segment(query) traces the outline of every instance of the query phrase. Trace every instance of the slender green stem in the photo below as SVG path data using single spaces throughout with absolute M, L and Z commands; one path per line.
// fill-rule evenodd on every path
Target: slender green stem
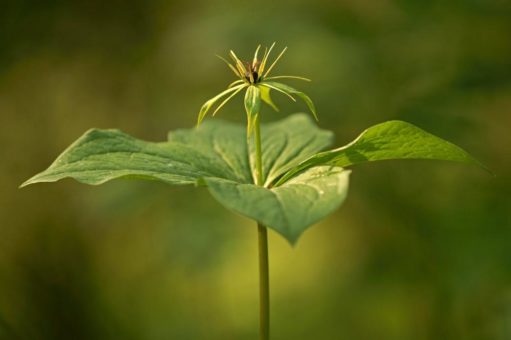
M 254 118 L 254 132 L 255 142 L 256 164 L 256 184 L 260 186 L 264 186 L 263 179 L 262 165 L 261 136 L 260 131 L 259 114 L 256 114 Z
M 267 230 L 265 226 L 258 224 L 259 261 L 259 281 L 260 297 L 260 340 L 269 340 L 270 320 L 269 321 L 270 311 L 269 284 L 269 268 L 268 253 Z
M 267 229 L 266 227 L 259 223 L 258 224 L 258 239 L 259 261 L 259 279 L 260 301 L 260 340 L 269 340 L 270 320 L 270 308 L 269 285 L 269 269 L 268 252 Z M 261 137 L 259 119 L 259 114 L 256 114 L 254 121 L 254 132 L 256 161 L 256 184 L 260 186 L 264 185 L 263 180 L 261 142 Z

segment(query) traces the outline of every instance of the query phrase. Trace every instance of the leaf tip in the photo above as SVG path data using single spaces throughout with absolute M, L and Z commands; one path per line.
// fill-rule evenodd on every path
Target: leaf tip
M 492 170 L 483 163 L 478 160 L 475 158 L 471 156 L 472 162 L 483 170 L 488 174 L 494 178 L 498 177 L 497 176 Z
M 316 122 L 319 122 L 319 118 L 316 111 L 314 110 L 315 111 L 311 111 L 314 118 Z
M 21 189 L 27 187 L 29 185 L 33 184 L 32 179 L 31 177 L 30 179 L 29 179 L 22 183 L 18 186 L 18 189 Z
M 285 237 L 285 238 L 290 246 L 293 248 L 295 248 L 297 246 L 299 238 L 300 238 L 301 234 L 300 235 L 286 236 Z

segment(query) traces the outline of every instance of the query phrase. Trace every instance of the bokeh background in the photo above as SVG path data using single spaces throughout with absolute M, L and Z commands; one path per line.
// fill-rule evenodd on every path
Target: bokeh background
M 482 339 L 511 339 L 511 3 L 505 0 L 421 1 L 404 0 L 282 1 L 173 1 L 151 0 L 115 1 L 7 0 L 0 9 L 0 339 L 15 339 L 257 339 L 258 318 L 257 247 L 255 226 L 248 220 L 225 210 L 202 189 L 177 188 L 151 182 L 117 181 L 98 187 L 89 187 L 70 180 L 18 189 L 19 183 L 47 167 L 62 150 L 90 127 L 117 127 L 141 139 L 163 141 L 168 130 L 193 126 L 200 105 L 232 80 L 232 74 L 214 54 L 226 55 L 231 47 L 247 59 L 258 43 L 288 45 L 289 51 L 278 67 L 278 73 L 303 75 L 314 79 L 311 84 L 299 84 L 316 102 L 323 127 L 336 131 L 338 146 L 348 142 L 367 126 L 391 119 L 403 119 L 463 146 L 495 172 L 495 178 L 476 168 L 441 162 L 405 161 L 362 165 L 354 170 L 348 200 L 340 210 L 305 233 L 294 249 L 271 231 L 272 339 Z M 274 95 L 283 113 L 262 112 L 266 122 L 306 108 Z M 245 122 L 240 99 L 221 112 L 222 119 Z

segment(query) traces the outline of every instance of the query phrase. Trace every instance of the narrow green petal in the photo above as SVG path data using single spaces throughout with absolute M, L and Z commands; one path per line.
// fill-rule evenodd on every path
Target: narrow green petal
M 296 95 L 302 99 L 306 104 L 316 120 L 319 120 L 317 114 L 314 103 L 312 101 L 310 97 L 304 93 L 289 86 L 281 83 L 275 82 L 264 82 L 263 84 L 266 86 L 270 87 L 272 86 L 279 89 L 283 92 L 291 94 Z
M 296 79 L 310 82 L 312 80 L 307 78 L 298 76 L 292 76 L 282 75 L 284 76 L 279 76 L 265 77 L 264 80 L 284 79 Z
M 237 90 L 229 96 L 216 108 L 212 114 L 212 116 L 215 116 L 218 111 L 231 99 L 241 91 L 243 90 L 243 88 L 247 85 L 243 85 Z
M 269 74 L 272 69 L 277 63 L 286 51 L 287 49 L 287 47 L 285 47 L 275 60 L 272 64 L 268 69 L 264 75 L 264 77 L 265 77 Z
M 273 108 L 274 110 L 278 112 L 279 110 L 278 108 L 272 100 L 271 96 L 270 95 L 270 88 L 264 86 L 260 86 L 261 95 L 261 99 L 267 104 Z
M 224 58 L 222 56 L 218 55 L 215 55 L 219 58 L 226 63 L 228 67 L 232 70 L 237 77 L 242 77 L 239 73 L 237 69 L 230 63 Z
M 198 117 L 197 126 L 200 125 L 207 113 L 214 104 L 216 102 L 226 95 L 234 91 L 235 91 L 244 86 L 245 85 L 237 85 L 239 86 L 232 87 L 224 91 L 212 98 L 205 102 L 201 108 Z
M 266 46 L 265 48 L 261 62 L 258 67 L 258 73 L 261 73 L 261 66 L 264 66 L 262 62 L 263 62 L 266 57 L 268 53 L 268 49 Z
M 268 57 L 270 54 L 272 50 L 275 45 L 275 41 L 271 46 L 267 52 L 265 50 L 265 54 L 263 58 L 259 69 L 259 73 L 262 74 L 264 70 Z
M 229 83 L 228 88 L 230 88 L 238 84 L 242 84 L 246 82 L 247 81 L 239 79 L 235 81 L 233 81 L 230 85 Z
M 247 73 L 247 71 L 241 60 L 237 57 L 235 53 L 231 50 L 230 53 L 231 58 L 235 61 L 237 69 L 242 77 Z
M 256 64 L 258 59 L 257 60 L 259 50 L 260 50 L 261 45 L 258 45 L 254 54 L 253 63 L 252 61 L 252 66 L 253 68 Z

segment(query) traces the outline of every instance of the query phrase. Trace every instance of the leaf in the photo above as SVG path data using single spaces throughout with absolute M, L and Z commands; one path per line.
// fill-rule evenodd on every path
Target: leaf
M 272 88 L 274 88 L 280 90 L 285 93 L 289 95 L 295 95 L 301 98 L 306 104 L 316 120 L 317 121 L 319 120 L 317 114 L 314 103 L 312 101 L 310 97 L 304 93 L 289 86 L 281 83 L 270 81 L 266 81 L 262 83 L 262 85 L 266 85 Z
M 246 145 L 246 131 L 244 127 L 219 120 L 208 120 L 198 128 L 178 130 L 169 133 L 167 142 L 158 143 L 142 141 L 118 130 L 90 130 L 64 151 L 49 168 L 25 182 L 22 186 L 40 182 L 52 182 L 68 177 L 84 183 L 96 185 L 118 178 L 130 178 L 162 181 L 169 184 L 206 184 L 213 196 L 226 207 L 272 228 L 285 237 L 289 242 L 294 243 L 305 229 L 336 209 L 346 197 L 349 173 L 344 167 L 363 162 L 397 158 L 442 159 L 480 164 L 460 148 L 407 123 L 394 121 L 377 125 L 365 131 L 353 142 L 344 147 L 324 152 L 318 152 L 330 145 L 333 136 L 331 132 L 319 129 L 306 114 L 295 114 L 283 120 L 261 126 L 264 187 L 254 185 L 255 163 L 253 150 Z
M 157 180 L 170 184 L 204 184 L 237 186 L 247 184 L 254 188 L 255 162 L 250 158 L 246 141 L 246 131 L 243 126 L 218 120 L 208 120 L 198 128 L 178 130 L 169 133 L 168 141 L 159 143 L 147 142 L 132 137 L 118 130 L 106 130 L 92 129 L 87 132 L 63 152 L 48 169 L 26 181 L 22 186 L 42 182 L 53 182 L 65 178 L 72 178 L 83 183 L 97 185 L 114 179 L 125 178 Z M 275 179 L 285 172 L 329 145 L 332 139 L 332 132 L 318 129 L 306 114 L 295 114 L 281 121 L 261 126 L 263 149 L 263 172 L 266 185 L 271 185 Z M 300 201 L 298 216 L 302 218 L 289 217 L 284 224 L 275 224 L 294 241 L 308 224 L 309 225 L 331 210 L 338 200 L 322 203 L 328 196 L 323 197 L 315 204 L 311 199 L 316 196 L 314 187 L 324 188 L 324 192 L 330 193 L 337 174 L 324 171 L 320 173 L 315 170 L 306 176 L 298 176 L 285 187 L 269 189 L 259 187 L 258 190 L 279 193 L 286 202 Z M 282 209 L 273 205 L 275 199 L 265 194 L 262 199 L 269 200 L 258 202 L 270 209 L 267 213 L 279 214 Z M 227 196 L 223 197 L 221 192 L 210 188 L 220 202 L 229 208 L 232 204 Z M 291 214 L 293 208 L 289 202 L 284 214 Z M 310 211 L 309 216 L 303 216 L 306 210 Z M 246 211 L 246 216 L 251 217 L 253 213 Z M 299 198 L 293 196 L 295 191 L 299 194 Z M 319 205 L 325 206 L 323 210 L 319 211 Z
M 349 177 L 350 172 L 338 167 L 323 166 L 310 169 L 288 181 L 281 186 L 269 189 L 251 184 L 241 184 L 233 181 L 215 178 L 204 178 L 211 194 L 223 205 L 233 211 L 253 219 L 275 230 L 293 244 L 306 229 L 331 213 L 341 205 L 347 196 Z
M 243 142 L 245 138 L 244 129 L 236 125 L 214 121 L 209 121 L 198 128 L 190 130 L 179 130 L 170 134 L 168 142 L 154 143 L 136 139 L 118 130 L 106 130 L 92 129 L 87 132 L 60 155 L 48 169 L 26 181 L 22 186 L 40 182 L 53 182 L 68 177 L 73 178 L 82 183 L 96 185 L 118 178 L 136 178 L 162 181 L 171 184 L 195 184 L 200 177 L 213 176 L 245 183 L 252 182 L 251 173 L 249 166 L 247 149 Z
M 169 133 L 168 141 L 159 143 L 142 141 L 118 130 L 107 130 L 93 129 L 88 131 L 61 154 L 48 169 L 26 181 L 22 186 L 40 182 L 52 182 L 69 177 L 83 183 L 96 185 L 118 178 L 133 178 L 158 180 L 171 184 L 196 184 L 201 177 L 217 177 L 243 183 L 253 183 L 254 163 L 250 163 L 246 141 L 246 132 L 243 126 L 219 120 L 208 120 L 198 128 L 178 130 Z M 318 129 L 304 114 L 296 114 L 276 123 L 262 125 L 263 147 L 268 149 L 263 154 L 264 174 L 273 178 L 289 168 L 285 164 L 295 165 L 328 146 L 332 136 L 330 132 Z
M 461 148 L 447 141 L 433 135 L 409 123 L 401 121 L 389 121 L 374 126 L 367 129 L 352 142 L 343 147 L 328 151 L 318 153 L 307 160 L 281 178 L 278 183 L 283 183 L 297 173 L 313 166 L 326 165 L 345 167 L 371 161 L 375 161 L 395 159 L 419 159 L 442 160 L 470 163 L 486 168 Z
M 261 129 L 262 139 L 262 153 L 264 186 L 270 186 L 278 177 L 319 151 L 323 150 L 332 144 L 333 138 L 333 133 L 329 131 L 319 129 L 309 116 L 305 114 L 296 114 L 283 120 L 273 123 L 263 125 Z M 251 145 L 250 151 L 252 168 L 255 169 L 255 160 L 254 156 L 253 145 Z

